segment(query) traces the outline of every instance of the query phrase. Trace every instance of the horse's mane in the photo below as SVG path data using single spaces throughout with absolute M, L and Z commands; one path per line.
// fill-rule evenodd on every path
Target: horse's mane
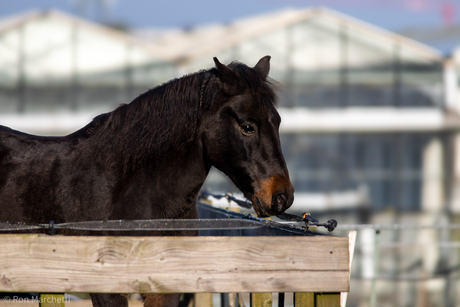
M 255 100 L 259 101 L 259 106 L 263 111 L 273 106 L 277 106 L 278 102 L 277 97 L 275 91 L 281 89 L 281 85 L 271 78 L 263 79 L 255 72 L 255 70 L 238 61 L 234 61 L 227 66 L 237 73 L 240 78 L 251 90 Z
M 92 145 L 97 149 L 97 154 L 103 158 L 107 167 L 122 163 L 123 173 L 132 171 L 139 165 L 144 165 L 151 162 L 152 156 L 158 164 L 166 151 L 172 154 L 177 153 L 195 139 L 201 114 L 216 101 L 221 101 L 220 96 L 224 95 L 220 89 L 217 70 L 213 68 L 208 70 L 204 70 L 175 79 L 151 89 L 135 98 L 131 103 L 122 105 L 111 112 L 99 115 L 89 124 L 76 134 L 84 135 L 92 140 Z M 261 110 L 276 103 L 276 96 L 271 82 L 262 80 L 253 69 L 239 62 L 233 62 L 228 66 L 239 75 L 241 80 L 249 86 L 255 98 L 260 101 Z M 262 96 L 266 99 L 258 99 Z

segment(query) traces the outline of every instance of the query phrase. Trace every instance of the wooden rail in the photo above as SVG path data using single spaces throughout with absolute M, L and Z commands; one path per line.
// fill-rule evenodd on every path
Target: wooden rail
M 18 234 L 14 235 L 0 235 L 0 291 L 39 292 L 46 293 L 81 292 L 104 293 L 138 293 L 152 292 L 161 293 L 184 292 L 340 292 L 349 290 L 349 244 L 347 237 L 312 236 L 300 237 L 79 237 Z
M 265 307 L 272 306 L 271 292 L 280 292 L 280 298 L 284 296 L 284 292 L 294 292 L 295 307 L 340 306 L 340 300 L 345 301 L 349 285 L 349 276 L 355 233 L 347 238 L 320 236 L 304 229 L 263 220 L 226 210 L 216 208 L 200 202 L 198 208 L 202 218 L 246 218 L 261 225 L 258 229 L 200 231 L 200 235 L 211 237 L 84 237 L 34 235 L 0 235 L 0 291 L 53 293 L 76 292 L 113 292 L 126 293 L 159 292 L 195 292 L 195 307 L 212 307 L 212 292 L 228 293 L 230 306 L 235 306 L 236 293 L 251 292 L 251 307 Z M 41 307 L 62 307 L 63 294 L 41 294 Z

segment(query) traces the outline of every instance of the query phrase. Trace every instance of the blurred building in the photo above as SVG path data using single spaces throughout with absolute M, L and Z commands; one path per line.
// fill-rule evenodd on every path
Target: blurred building
M 368 203 L 375 212 L 391 207 L 399 211 L 415 211 L 425 208 L 449 209 L 452 196 L 450 183 L 455 177 L 452 171 L 454 162 L 453 137 L 459 123 L 456 70 L 447 68 L 443 55 L 428 46 L 324 8 L 312 8 L 301 10 L 286 10 L 227 23 L 184 29 L 174 29 L 162 32 L 143 30 L 124 33 L 55 11 L 33 12 L 0 21 L 0 120 L 2 124 L 21 130 L 41 134 L 63 134 L 78 129 L 99 113 L 109 111 L 120 104 L 129 102 L 137 95 L 171 78 L 213 66 L 212 57 L 217 56 L 224 64 L 237 59 L 252 66 L 266 53 L 272 56 L 270 76 L 282 84 L 280 104 L 282 143 L 296 192 L 295 210 L 319 210 L 325 208 L 341 208 Z M 213 170 L 205 186 L 214 190 L 225 191 L 234 189 L 225 177 Z
M 228 23 L 175 31 L 153 39 L 155 45 L 168 51 L 181 61 L 177 64 L 186 72 L 212 66 L 212 56 L 216 56 L 225 63 L 236 59 L 251 65 L 267 53 L 273 56 L 270 76 L 282 84 L 280 111 L 283 121 L 281 126 L 282 142 L 296 191 L 295 209 L 341 208 L 369 201 L 373 210 L 382 210 L 389 207 L 403 211 L 416 211 L 425 206 L 440 208 L 446 206 L 446 192 L 443 187 L 450 177 L 451 158 L 447 158 L 451 132 L 458 126 L 457 101 L 447 101 L 444 62 L 444 58 L 439 52 L 428 46 L 324 8 L 300 10 L 287 10 Z M 224 190 L 228 189 L 224 178 L 213 173 L 208 184 L 213 189 Z
M 90 121 L 95 115 L 112 110 L 120 104 L 130 102 L 134 97 L 152 87 L 173 77 L 176 73 L 174 65 L 156 52 L 154 47 L 138 40 L 131 36 L 57 11 L 33 12 L 0 20 L 0 120 L 1 124 L 38 134 L 62 134 L 78 129 Z
M 280 83 L 281 142 L 296 192 L 292 210 L 325 213 L 328 218 L 337 218 L 340 225 L 348 223 L 447 225 L 460 222 L 460 106 L 459 94 L 460 51 L 455 44 L 447 55 L 429 46 L 324 8 L 311 8 L 300 10 L 285 10 L 226 23 L 186 29 L 136 29 L 131 32 L 122 32 L 56 11 L 32 12 L 0 20 L 0 124 L 30 133 L 46 135 L 64 135 L 82 127 L 98 114 L 110 111 L 122 103 L 128 103 L 139 94 L 174 77 L 214 66 L 212 59 L 216 55 L 222 63 L 238 60 L 252 66 L 264 55 L 272 55 L 270 76 Z M 460 232 L 429 229 L 401 230 L 383 232 L 381 240 L 387 247 L 378 266 L 374 264 L 376 253 L 374 231 L 362 231 L 358 237 L 363 247 L 357 249 L 352 276 L 351 300 L 357 306 L 366 306 L 367 297 L 371 295 L 370 282 L 379 277 L 379 306 L 454 306 L 460 299 L 458 291 L 458 268 L 460 261 L 458 246 L 448 242 L 460 238 Z M 205 185 L 216 192 L 236 191 L 224 176 L 213 169 Z M 358 215 L 355 210 L 364 206 L 376 215 Z M 339 216 L 333 214 L 333 210 L 341 210 Z

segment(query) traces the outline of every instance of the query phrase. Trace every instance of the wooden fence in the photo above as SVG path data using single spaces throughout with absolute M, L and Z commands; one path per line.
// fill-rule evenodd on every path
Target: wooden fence
M 339 306 L 340 292 L 349 292 L 350 258 L 350 237 L 319 236 L 237 236 L 162 237 L 108 236 L 70 236 L 35 234 L 0 234 L 0 292 L 11 292 L 63 293 L 67 292 L 116 293 L 245 293 L 296 292 L 296 306 L 320 306 L 324 301 L 329 306 Z M 255 295 L 252 301 L 252 306 L 264 306 L 263 295 Z

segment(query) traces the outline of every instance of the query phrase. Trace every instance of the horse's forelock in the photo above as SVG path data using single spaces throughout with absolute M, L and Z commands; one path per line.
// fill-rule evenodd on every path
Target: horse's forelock
M 264 109 L 269 109 L 273 106 L 277 106 L 278 103 L 277 96 L 275 92 L 279 89 L 279 85 L 274 81 L 269 78 L 263 80 L 260 75 L 253 69 L 242 63 L 235 61 L 228 65 L 228 67 L 235 71 L 242 80 L 250 89 L 255 99 L 261 104 L 260 107 Z

